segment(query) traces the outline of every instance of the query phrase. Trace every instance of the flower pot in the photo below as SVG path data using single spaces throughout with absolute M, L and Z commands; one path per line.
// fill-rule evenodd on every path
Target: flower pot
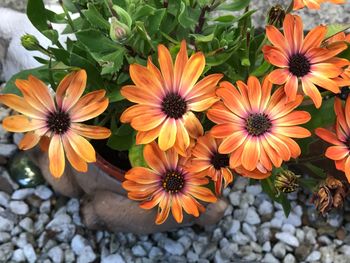
M 67 197 L 82 198 L 81 212 L 82 220 L 88 228 L 98 230 L 107 230 L 115 232 L 129 232 L 137 234 L 146 234 L 175 229 L 179 227 L 188 226 L 193 224 L 206 225 L 214 224 L 222 218 L 227 205 L 226 200 L 220 199 L 215 203 L 208 205 L 205 212 L 198 218 L 186 214 L 181 224 L 176 223 L 171 215 L 164 224 L 160 225 L 155 224 L 156 209 L 146 210 L 139 208 L 139 203 L 128 199 L 126 192 L 120 185 L 124 178 L 124 171 L 111 165 L 98 155 L 96 163 L 89 164 L 89 168 L 87 173 L 81 173 L 73 170 L 67 161 L 64 174 L 60 179 L 56 179 L 50 174 L 48 157 L 46 153 L 42 153 L 39 149 L 35 148 L 28 153 L 30 157 L 40 168 L 44 177 L 54 190 Z

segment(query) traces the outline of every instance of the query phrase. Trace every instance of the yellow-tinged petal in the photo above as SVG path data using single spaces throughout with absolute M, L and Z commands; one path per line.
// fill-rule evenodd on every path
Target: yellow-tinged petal
M 84 160 L 87 162 L 94 162 L 96 161 L 96 157 L 94 148 L 92 146 L 86 139 L 79 135 L 73 132 L 67 132 L 65 135 L 69 141 L 71 146 L 77 154 L 79 156 Z
M 78 134 L 83 136 L 87 138 L 94 139 L 105 139 L 111 136 L 111 131 L 108 129 L 104 127 L 87 125 L 78 123 L 73 123 L 71 127 L 72 130 Z
M 64 171 L 65 167 L 65 159 L 64 152 L 60 136 L 58 135 L 54 135 L 51 139 L 49 148 L 49 152 L 48 152 L 50 164 L 49 163 L 49 168 L 52 175 L 57 178 L 61 177 Z

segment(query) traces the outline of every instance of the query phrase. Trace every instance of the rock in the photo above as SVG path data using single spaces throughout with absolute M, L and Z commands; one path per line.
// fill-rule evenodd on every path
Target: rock
M 39 209 L 40 213 L 48 214 L 51 210 L 51 201 L 49 200 L 45 200 L 47 201 L 42 202 Z
M 10 201 L 9 206 L 11 211 L 14 213 L 18 215 L 24 215 L 28 213 L 29 212 L 29 208 L 27 204 L 25 202 L 21 201 Z
M 0 191 L 0 206 L 7 208 L 9 204 L 10 197 L 6 192 Z
M 321 256 L 321 253 L 318 251 L 314 251 L 310 253 L 306 259 L 307 262 L 311 262 L 320 260 Z
M 263 244 L 262 249 L 262 250 L 266 252 L 270 252 L 271 250 L 271 245 L 270 241 L 267 241 Z
M 301 216 L 295 213 L 291 212 L 288 217 L 289 218 L 287 218 L 282 221 L 287 224 L 290 224 L 296 227 L 300 227 L 302 224 L 301 220 Z
M 296 248 L 294 253 L 298 261 L 298 262 L 303 261 L 306 259 L 306 258 L 310 253 L 312 249 L 313 248 L 309 245 L 304 244 Z
M 344 245 L 339 248 L 339 252 L 343 253 L 345 255 L 350 256 L 350 245 Z
M 271 227 L 274 228 L 279 229 L 281 228 L 283 223 L 283 219 L 281 218 L 274 217 L 271 221 Z
M 9 194 L 13 192 L 14 190 L 18 189 L 19 186 L 12 180 L 9 174 L 6 170 L 1 167 L 0 168 L 0 191 L 3 191 Z
M 68 250 L 65 250 L 64 258 L 64 262 L 75 262 L 75 257 L 74 252 L 70 249 L 66 249 Z
M 198 256 L 194 251 L 190 250 L 186 253 L 186 257 L 189 263 L 190 262 L 198 262 L 199 258 L 199 254 Z
M 272 233 L 271 235 L 271 230 L 269 228 L 265 227 L 261 228 L 258 228 L 257 233 L 257 238 L 259 243 L 262 244 L 266 242 L 266 241 L 270 241 L 271 237 Z
M 254 230 L 253 228 L 250 224 L 244 223 L 243 222 L 242 228 L 242 232 L 248 236 L 249 236 L 250 239 L 255 242 L 256 240 L 257 242 L 256 231 L 256 227 Z
M 297 238 L 291 234 L 286 232 L 278 232 L 280 233 L 276 233 L 275 236 L 277 239 L 283 242 L 288 245 L 295 247 L 298 247 L 300 244 Z
M 235 192 L 231 192 L 229 195 L 229 197 L 230 203 L 234 206 L 239 206 L 240 204 L 241 197 L 242 193 L 241 191 L 233 191 Z
M 48 256 L 51 258 L 52 262 L 56 263 L 60 263 L 64 261 L 64 254 L 63 250 L 58 246 L 56 246 L 52 248 L 48 251 Z
M 76 262 L 83 263 L 89 263 L 94 261 L 96 257 L 96 256 L 92 249 L 87 240 L 80 235 L 75 235 L 73 239 L 72 240 L 71 245 L 72 249 L 77 256 L 78 254 L 78 261 Z
M 273 247 L 272 251 L 274 256 L 275 256 L 280 259 L 283 259 L 286 253 L 286 248 L 284 244 L 280 242 L 279 242 Z
M 96 255 L 93 251 L 91 247 L 85 247 L 84 249 L 84 253 L 79 256 L 77 262 L 78 263 L 88 263 L 92 262 L 96 259 Z
M 250 206 L 253 205 L 254 201 L 254 196 L 252 194 L 248 193 L 242 193 L 241 198 L 241 200 L 239 206 L 242 209 L 246 209 Z
M 152 247 L 150 251 L 149 252 L 149 258 L 155 261 L 159 260 L 163 255 L 163 254 L 162 250 L 157 247 Z
M 315 229 L 307 226 L 306 226 L 302 229 L 304 229 L 305 237 L 305 241 L 310 244 L 316 244 L 316 239 L 317 233 Z
M 248 237 L 241 232 L 239 230 L 236 235 L 233 236 L 232 240 L 238 244 L 241 245 L 246 245 L 250 241 Z
M 305 233 L 304 231 L 300 229 L 296 229 L 295 235 L 301 244 L 304 240 L 305 238 Z
M 249 207 L 247 211 L 246 217 L 245 218 L 245 222 L 246 222 L 252 225 L 260 224 L 261 220 L 260 221 L 259 215 L 258 215 L 253 207 Z
M 26 260 L 25 257 L 24 253 L 22 249 L 16 249 L 13 253 L 11 260 L 15 262 L 22 262 Z
M 0 246 L 0 262 L 6 262 L 12 257 L 13 251 L 13 244 L 9 242 L 10 243 L 5 243 L 1 245 Z
M 47 200 L 51 197 L 53 193 L 47 186 L 43 185 L 40 185 L 36 187 L 35 191 L 35 195 L 39 197 L 39 198 L 43 200 Z
M 34 194 L 34 191 L 36 191 L 32 188 L 22 188 L 24 189 L 19 189 L 13 192 L 13 195 L 12 193 L 11 199 L 16 200 L 23 200 Z
M 239 249 L 237 244 L 233 243 L 230 243 L 222 248 L 221 248 L 220 252 L 223 259 L 229 260 L 233 258 L 234 254 L 238 252 Z
M 279 260 L 274 257 L 271 253 L 269 253 L 265 254 L 265 255 L 262 262 L 267 263 L 279 263 Z
M 258 211 L 260 215 L 268 215 L 273 213 L 273 207 L 272 203 L 266 200 L 263 200 L 261 204 L 259 206 Z
M 192 240 L 189 236 L 182 236 L 181 238 L 176 241 L 182 244 L 186 252 L 191 246 L 193 241 Z
M 8 144 L 0 143 L 0 156 L 7 157 L 5 158 L 10 158 L 17 150 L 18 149 L 16 145 L 14 144 Z
M 75 233 L 76 227 L 72 222 L 70 216 L 65 213 L 61 213 L 63 214 L 56 214 L 55 218 L 46 226 L 46 229 L 56 232 L 56 238 L 61 241 L 68 242 L 72 239 Z
M 0 232 L 0 244 L 6 243 L 6 242 L 10 241 L 11 237 L 11 235 L 9 233 L 5 232 Z
M 294 235 L 296 230 L 294 226 L 290 224 L 284 224 L 281 229 L 283 232 L 287 232 L 293 235 Z
M 101 263 L 125 263 L 125 261 L 121 255 L 117 254 L 112 254 L 107 257 L 102 259 Z
M 33 220 L 31 218 L 27 217 L 23 219 L 19 222 L 19 226 L 23 228 L 26 231 L 30 233 L 33 233 L 34 231 L 34 227 Z
M 327 223 L 331 226 L 337 228 L 341 226 L 343 221 L 343 214 L 339 211 L 331 211 L 327 216 Z
M 256 196 L 262 192 L 262 188 L 260 184 L 255 184 L 257 185 L 250 185 L 246 187 L 246 192 L 251 194 L 255 196 Z
M 330 263 L 334 262 L 334 258 L 335 254 L 334 247 L 332 246 L 329 246 L 325 247 L 321 247 L 320 249 L 321 255 L 321 259 L 322 263 Z
M 183 246 L 181 244 L 170 239 L 165 239 L 162 243 L 163 248 L 170 254 L 172 255 L 176 255 L 180 256 L 184 254 L 185 251 Z
M 141 245 L 137 245 L 132 247 L 132 251 L 133 255 L 138 257 L 142 257 L 147 255 L 147 253 L 144 248 Z
M 28 244 L 24 245 L 23 250 L 26 260 L 30 263 L 35 263 L 37 259 L 37 257 L 33 247 L 32 244 L 26 243 Z
M 232 220 L 230 226 L 230 227 L 226 232 L 226 236 L 230 237 L 231 236 L 235 235 L 240 229 L 240 222 L 237 220 Z
M 66 206 L 67 208 L 67 212 L 71 214 L 74 214 L 79 212 L 80 204 L 78 199 L 73 198 L 69 200 Z
M 296 261 L 295 257 L 291 254 L 289 254 L 291 253 L 287 254 L 283 260 L 283 263 L 296 263 Z

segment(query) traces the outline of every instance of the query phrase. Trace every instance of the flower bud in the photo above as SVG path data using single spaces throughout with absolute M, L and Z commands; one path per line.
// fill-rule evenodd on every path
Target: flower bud
M 117 41 L 121 41 L 125 39 L 126 39 L 130 32 L 130 30 L 127 25 L 117 20 L 117 18 L 113 17 L 111 19 L 110 36 L 112 40 Z
M 275 182 L 274 181 L 276 190 L 277 188 L 278 194 L 281 192 L 286 193 L 290 193 L 296 191 L 296 190 L 299 186 L 298 181 L 297 183 L 298 179 L 299 176 L 294 174 L 293 172 L 288 170 L 285 170 L 280 173 L 276 175 Z
M 281 5 L 276 5 L 269 10 L 268 15 L 268 24 L 273 25 L 279 28 L 282 26 L 285 16 L 285 11 Z
M 21 43 L 23 47 L 27 50 L 36 50 L 40 49 L 40 45 L 39 42 L 35 36 L 30 34 L 26 34 L 21 37 Z

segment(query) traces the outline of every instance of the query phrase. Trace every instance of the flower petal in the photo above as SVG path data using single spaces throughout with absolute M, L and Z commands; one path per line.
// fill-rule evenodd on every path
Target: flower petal
M 179 92 L 180 92 L 180 84 L 183 73 L 186 65 L 188 61 L 187 46 L 186 41 L 182 39 L 180 51 L 178 53 L 176 57 L 174 68 L 174 86 L 175 90 L 177 87 Z
M 39 142 L 41 137 L 34 132 L 29 132 L 27 133 L 26 133 L 19 143 L 18 147 L 22 150 L 27 150 L 32 148 L 36 146 Z
M 79 156 L 84 160 L 87 162 L 95 162 L 96 160 L 96 156 L 95 151 L 91 144 L 83 137 L 73 132 L 67 132 L 65 135 L 69 141 L 69 142 L 73 149 L 77 154 Z
M 86 162 L 82 159 L 72 147 L 69 140 L 66 136 L 62 136 L 62 139 L 64 150 L 66 154 L 66 156 L 69 162 L 75 170 L 82 172 L 86 172 L 88 171 L 88 167 Z
M 316 128 L 315 130 L 315 134 L 322 139 L 327 142 L 336 145 L 343 145 L 343 143 L 337 138 L 336 134 L 335 134 L 324 128 Z
M 49 163 L 49 168 L 52 175 L 57 178 L 61 177 L 64 171 L 65 167 L 65 159 L 64 152 L 60 136 L 58 135 L 54 135 L 51 140 L 48 153 L 49 157 L 50 165 Z
M 248 170 L 252 171 L 257 168 L 257 164 L 260 157 L 260 148 L 258 139 L 250 137 L 252 138 L 247 137 L 249 138 L 245 141 L 244 148 L 241 158 L 241 162 L 243 167 Z
M 302 82 L 302 87 L 305 94 L 306 95 L 310 97 L 315 105 L 316 108 L 320 108 L 322 103 L 322 97 L 319 91 L 315 85 L 310 81 L 306 78 L 304 79 L 303 77 Z
M 94 139 L 105 139 L 111 136 L 111 131 L 108 129 L 104 127 L 87 125 L 78 123 L 73 123 L 71 127 L 72 130 L 78 134 L 87 138 Z
M 202 125 L 195 115 L 191 112 L 187 112 L 184 116 L 184 123 L 185 127 L 189 134 L 192 138 L 197 138 L 203 135 L 204 131 Z
M 173 216 L 177 223 L 181 223 L 183 221 L 183 217 L 182 206 L 181 206 L 177 196 L 175 194 L 172 199 L 171 209 L 172 211 Z
M 64 94 L 62 94 L 63 101 L 62 102 L 62 108 L 64 111 L 68 111 L 70 109 L 75 105 L 82 95 L 85 89 L 87 80 L 87 75 L 85 70 L 78 70 L 74 75 L 74 77 L 71 81 L 68 87 L 64 92 Z
M 53 99 L 50 93 L 49 94 L 49 90 L 45 83 L 42 82 L 42 81 L 35 77 L 31 75 L 29 75 L 28 80 L 31 87 L 32 92 L 35 96 L 38 100 L 39 99 L 43 106 L 44 104 L 46 108 L 46 109 L 52 112 L 53 111 L 56 109 Z
M 179 93 L 184 97 L 188 97 L 187 96 L 192 89 L 196 82 L 197 82 L 203 71 L 205 66 L 205 58 L 203 53 L 202 52 L 198 52 L 196 53 L 190 57 L 183 71 L 179 89 Z
M 327 148 L 325 155 L 328 158 L 334 160 L 340 160 L 344 158 L 349 155 L 349 149 L 344 145 L 340 146 L 336 145 L 338 146 L 331 146 Z
M 18 112 L 32 118 L 41 119 L 45 119 L 45 115 L 41 112 L 35 109 L 26 102 L 23 98 L 13 94 L 0 94 L 0 103 L 1 103 Z
M 2 123 L 3 128 L 8 131 L 13 132 L 27 132 L 46 127 L 46 122 L 42 120 L 35 119 L 31 119 L 23 115 L 12 115 L 5 118 Z
M 171 91 L 175 91 L 173 85 L 174 74 L 173 67 L 173 63 L 171 55 L 168 49 L 163 45 L 159 45 L 158 48 L 158 59 L 161 71 L 166 87 L 169 92 Z
M 176 138 L 177 131 L 176 120 L 172 118 L 167 118 L 163 124 L 159 134 L 158 143 L 161 150 L 165 151 L 169 149 L 174 146 Z

